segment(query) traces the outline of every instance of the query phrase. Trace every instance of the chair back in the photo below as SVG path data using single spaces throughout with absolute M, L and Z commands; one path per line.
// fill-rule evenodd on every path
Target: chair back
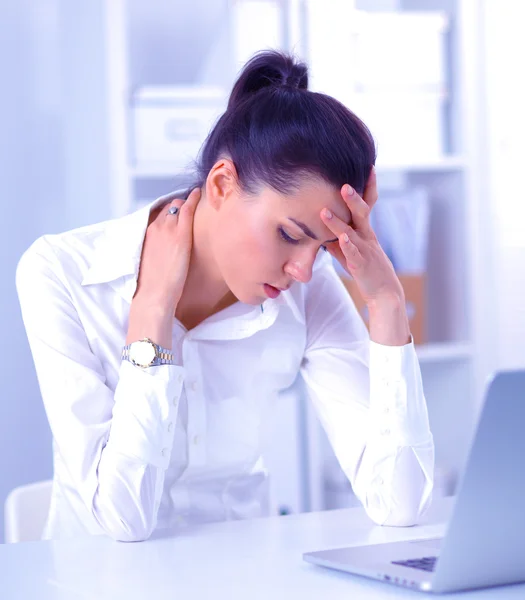
M 4 511 L 5 539 L 6 543 L 13 543 L 40 540 L 49 511 L 52 486 L 52 480 L 29 484 L 12 489 L 5 502 Z

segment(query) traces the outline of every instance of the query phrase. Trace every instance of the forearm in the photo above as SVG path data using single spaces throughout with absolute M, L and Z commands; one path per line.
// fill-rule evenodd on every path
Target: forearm
M 123 360 L 119 373 L 119 381 L 115 391 L 110 432 L 97 468 L 98 492 L 93 505 L 94 515 L 108 534 L 123 541 L 136 541 L 147 538 L 156 525 L 158 507 L 164 479 L 164 473 L 170 464 L 179 401 L 181 396 L 185 369 L 177 365 L 156 366 L 143 369 Z
M 92 511 L 93 515 L 106 534 L 116 540 L 124 542 L 136 542 L 148 539 L 157 525 L 157 512 L 165 476 L 165 470 L 154 465 L 141 463 L 134 458 L 130 458 L 112 450 L 112 446 L 107 446 L 97 470 L 98 478 L 98 486 L 92 504 Z
M 401 290 L 400 294 L 393 295 L 375 300 L 368 304 L 370 339 L 375 343 L 387 346 L 402 346 L 407 344 L 411 341 L 411 336 L 408 317 L 406 311 L 404 295 Z
M 353 490 L 364 506 L 369 517 L 377 524 L 391 526 L 411 526 L 417 524 L 427 509 L 432 498 L 434 459 L 434 450 L 432 436 L 426 441 L 413 446 L 389 447 L 380 439 L 369 439 L 353 484 Z
M 355 306 L 331 269 L 316 271 L 316 286 L 309 290 L 307 321 L 308 340 L 301 368 L 302 379 L 341 466 L 354 486 L 354 490 L 374 521 L 381 524 L 409 524 L 418 520 L 427 503 L 432 486 L 433 448 L 420 370 L 414 346 L 408 343 L 410 336 L 401 284 L 390 293 L 401 296 L 394 302 L 377 303 L 370 308 L 372 341 L 368 343 L 369 335 Z
M 167 308 L 170 305 L 166 302 L 152 301 L 137 294 L 133 299 L 130 307 L 129 320 L 126 344 L 148 337 L 155 343 L 167 349 L 171 349 L 172 345 L 172 333 L 173 321 L 175 309 Z

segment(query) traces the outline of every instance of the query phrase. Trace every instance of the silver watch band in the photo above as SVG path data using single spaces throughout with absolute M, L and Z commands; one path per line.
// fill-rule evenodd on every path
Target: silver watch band
M 171 350 L 164 348 L 150 340 L 147 340 L 152 343 L 156 350 L 156 356 L 153 362 L 150 366 L 166 365 L 167 364 L 174 365 L 175 363 L 173 355 Z M 122 360 L 127 360 L 131 362 L 129 354 L 130 349 L 132 344 L 128 344 L 122 348 L 122 352 L 121 356 Z

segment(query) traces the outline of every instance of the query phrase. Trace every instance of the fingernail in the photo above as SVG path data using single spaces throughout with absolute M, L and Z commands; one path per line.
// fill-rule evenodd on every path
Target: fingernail
M 332 219 L 333 215 L 331 211 L 329 209 L 325 209 L 324 213 L 326 218 L 328 219 Z
M 349 242 L 349 238 L 348 234 L 345 233 L 343 236 L 343 240 L 346 244 L 347 243 Z
M 351 196 L 352 195 L 354 194 L 354 190 L 349 184 L 347 187 L 347 194 Z

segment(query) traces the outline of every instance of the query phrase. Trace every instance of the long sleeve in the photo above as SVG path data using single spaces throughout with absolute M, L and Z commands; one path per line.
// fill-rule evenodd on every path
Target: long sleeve
M 92 520 L 87 523 L 91 533 L 105 533 L 119 541 L 136 541 L 148 538 L 155 527 L 165 471 L 170 461 L 174 427 L 185 371 L 181 366 L 164 365 L 143 370 L 125 361 L 121 365 L 118 382 L 114 392 L 107 386 L 103 366 L 91 350 L 85 331 L 66 287 L 60 277 L 60 267 L 52 249 L 44 238 L 40 238 L 22 257 L 17 268 L 16 284 L 24 322 L 36 370 L 42 397 L 55 444 L 65 464 L 70 479 L 80 495 Z
M 371 519 L 378 524 L 404 526 L 415 524 L 430 505 L 433 485 L 434 445 L 430 429 L 419 364 L 413 343 L 400 347 L 383 346 L 370 341 L 368 332 L 350 297 L 331 266 L 322 266 L 308 294 L 306 307 L 307 341 L 301 372 L 311 399 L 340 464 Z

